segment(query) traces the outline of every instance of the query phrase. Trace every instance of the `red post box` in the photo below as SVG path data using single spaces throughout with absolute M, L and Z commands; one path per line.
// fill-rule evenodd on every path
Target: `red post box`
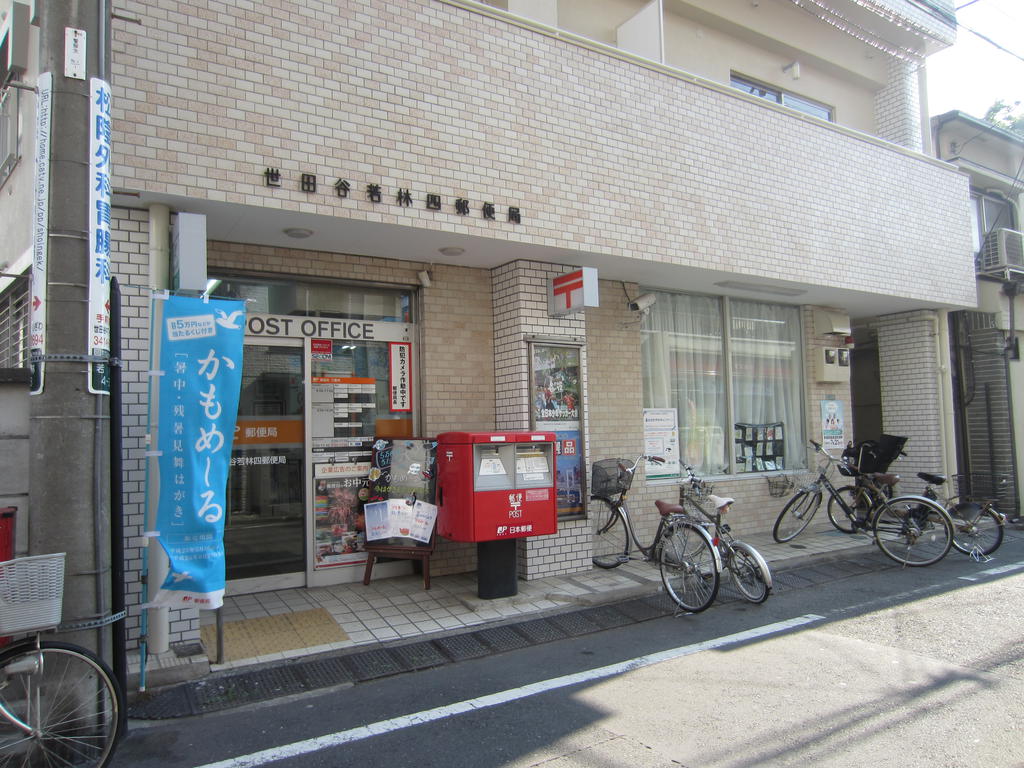
M 448 432 L 437 436 L 437 477 L 438 533 L 447 539 L 465 542 L 486 542 L 557 533 L 557 518 L 554 453 L 555 435 L 550 432 Z

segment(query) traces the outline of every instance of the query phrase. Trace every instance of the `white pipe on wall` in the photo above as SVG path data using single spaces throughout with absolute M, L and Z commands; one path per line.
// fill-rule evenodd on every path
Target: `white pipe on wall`
M 169 286 L 170 242 L 170 211 L 168 206 L 157 204 L 149 207 L 149 286 L 151 290 L 166 290 Z M 169 651 L 169 609 L 165 607 L 148 608 L 148 631 L 147 652 L 157 654 Z M 163 548 L 155 539 L 148 539 L 148 593 L 150 601 L 165 581 L 169 570 L 169 561 Z M 151 509 L 147 513 L 147 531 L 155 531 L 155 500 L 150 499 Z
M 938 384 L 940 415 L 940 435 L 942 458 L 941 473 L 948 476 L 952 485 L 952 475 L 958 472 L 956 457 L 956 440 L 951 371 L 951 360 L 947 310 L 938 310 L 933 318 L 937 348 Z

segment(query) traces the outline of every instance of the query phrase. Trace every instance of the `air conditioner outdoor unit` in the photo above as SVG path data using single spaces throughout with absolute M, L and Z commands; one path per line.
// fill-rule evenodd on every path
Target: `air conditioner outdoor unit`
M 1014 230 L 1002 228 L 993 230 L 989 233 L 978 256 L 978 272 L 982 273 L 1003 272 L 1011 271 L 1024 273 L 1024 234 Z

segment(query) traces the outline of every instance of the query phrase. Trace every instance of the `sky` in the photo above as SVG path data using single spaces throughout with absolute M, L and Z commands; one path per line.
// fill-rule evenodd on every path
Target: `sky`
M 1024 102 L 1024 0 L 955 0 L 959 26 L 956 45 L 930 56 L 926 59 L 929 111 L 934 116 L 954 109 L 982 119 L 989 106 L 1000 99 L 1007 103 Z M 978 32 L 1016 55 L 1001 50 L 971 32 L 967 28 Z

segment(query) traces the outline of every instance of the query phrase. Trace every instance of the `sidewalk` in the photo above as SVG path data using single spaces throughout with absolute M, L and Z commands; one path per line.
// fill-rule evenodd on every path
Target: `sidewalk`
M 522 621 L 564 611 L 653 595 L 661 591 L 660 573 L 656 565 L 634 561 L 612 570 L 598 569 L 567 575 L 520 582 L 515 596 L 486 600 L 478 597 L 475 573 L 431 578 L 431 590 L 423 590 L 422 578 L 416 575 L 373 581 L 365 587 L 361 582 L 328 587 L 293 589 L 226 598 L 222 610 L 224 631 L 223 658 L 217 663 L 216 612 L 201 611 L 203 644 L 148 657 L 146 668 L 147 693 L 172 684 L 324 654 L 407 643 L 415 640 Z M 842 534 L 834 529 L 823 514 L 793 542 L 778 545 L 768 532 L 738 537 L 755 547 L 765 557 L 774 573 L 833 555 L 878 550 L 866 536 Z M 129 659 L 129 700 L 138 697 L 139 660 L 137 653 Z

